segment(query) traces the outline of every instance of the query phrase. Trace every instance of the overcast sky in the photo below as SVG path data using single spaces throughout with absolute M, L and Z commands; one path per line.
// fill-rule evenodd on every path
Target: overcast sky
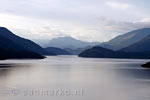
M 55 37 L 64 36 L 71 36 L 78 39 L 88 41 L 106 41 L 112 38 L 117 35 L 119 35 L 132 30 L 146 27 L 150 27 L 150 0 L 3 0 L 0 4 L 0 26 L 6 27 L 17 34 L 17 35 L 25 37 L 31 39 L 50 39 Z

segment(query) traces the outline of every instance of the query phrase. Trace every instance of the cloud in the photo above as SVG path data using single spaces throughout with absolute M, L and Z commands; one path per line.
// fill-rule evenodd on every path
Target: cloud
M 0 2 L 0 26 L 2 26 L 6 27 L 10 29 L 15 33 L 20 36 L 31 39 L 50 39 L 54 37 L 63 36 L 71 36 L 82 40 L 89 41 L 104 41 L 108 40 L 117 35 L 122 34 L 129 31 L 140 28 L 149 27 L 150 18 L 149 15 L 149 10 L 150 8 L 148 8 L 141 6 L 141 2 L 144 2 L 144 0 L 136 2 L 134 0 L 134 2 L 130 0 L 23 0 L 5 0 Z
M 115 2 L 111 1 L 107 1 L 106 4 L 111 7 L 114 8 L 121 10 L 128 10 L 133 7 L 133 5 L 125 3 Z
M 143 19 L 140 21 L 144 23 L 145 22 L 146 23 L 150 23 L 150 17 L 148 17 Z
M 150 28 L 150 22 L 146 21 L 129 22 L 123 21 L 119 21 L 102 18 L 97 19 L 99 20 L 99 27 L 101 28 L 98 28 L 104 30 L 105 33 L 109 34 L 109 36 L 114 37 L 118 35 L 120 35 L 133 30 L 144 28 Z

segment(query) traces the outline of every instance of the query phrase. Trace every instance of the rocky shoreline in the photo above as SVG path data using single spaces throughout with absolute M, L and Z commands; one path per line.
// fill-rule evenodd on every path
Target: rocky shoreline
M 144 68 L 150 68 L 150 62 L 149 62 L 147 63 L 146 63 L 142 65 L 140 65 Z

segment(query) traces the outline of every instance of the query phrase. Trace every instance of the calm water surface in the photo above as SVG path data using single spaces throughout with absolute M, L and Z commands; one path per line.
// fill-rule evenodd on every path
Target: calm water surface
M 55 56 L 51 57 L 41 60 L 8 60 L 0 61 L 0 100 L 150 100 L 150 70 L 141 68 L 140 65 L 148 61 L 149 60 L 123 59 L 105 59 L 79 58 L 76 56 Z

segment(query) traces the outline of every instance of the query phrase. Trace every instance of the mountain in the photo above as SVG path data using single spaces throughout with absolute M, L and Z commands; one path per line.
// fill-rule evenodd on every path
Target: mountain
M 50 41 L 47 45 L 44 46 L 47 47 L 52 47 L 65 48 L 69 48 L 74 50 L 78 48 L 82 48 L 88 46 L 93 46 L 98 44 L 100 43 L 95 42 L 89 43 L 91 42 L 86 42 L 75 39 L 71 37 L 57 37 L 59 38 L 55 38 L 51 40 Z
M 63 49 L 54 47 L 47 47 L 49 48 L 45 48 L 48 52 L 52 52 L 56 54 L 57 55 L 72 55 L 70 53 Z
M 2 27 L 0 27 L 0 60 L 9 59 L 24 59 L 28 58 L 33 59 L 42 59 L 46 57 L 42 56 L 44 54 L 51 54 L 41 47 L 33 42 L 27 39 L 22 38 L 14 34 L 7 29 Z
M 114 51 L 112 51 L 112 50 L 100 47 L 94 47 L 90 49 L 88 49 L 84 51 L 80 54 L 78 55 L 81 57 L 90 57 L 99 58 L 99 57 L 104 58 L 107 57 L 105 58 L 109 57 L 108 58 L 112 56 L 110 55 L 114 53 Z
M 4 47 L 8 49 L 11 49 L 15 51 L 19 51 L 24 50 L 33 52 L 43 55 L 53 55 L 53 53 L 49 53 L 44 49 L 35 43 L 30 40 L 22 38 L 12 33 L 12 32 L 7 29 L 3 27 L 0 27 L 0 44 L 1 42 L 0 46 Z M 6 41 L 6 39 L 8 40 L 10 41 Z M 13 46 L 12 44 L 11 42 L 13 42 Z
M 68 51 L 70 54 L 74 55 L 78 55 L 85 50 L 91 48 L 91 46 L 88 46 L 86 47 L 74 49 L 68 48 L 64 48 L 64 50 Z
M 33 59 L 41 59 L 45 58 L 45 57 L 37 53 L 35 53 L 31 51 L 26 50 L 9 39 L 5 38 L 4 38 L 0 36 L 0 60 L 11 59 L 19 59 L 17 58 L 22 59 L 28 58 Z M 19 50 L 16 49 L 17 47 L 18 49 Z
M 100 46 L 102 46 L 102 47 L 114 50 L 119 50 L 123 48 L 127 47 L 139 41 L 145 37 L 148 37 L 146 36 L 150 35 L 150 28 L 142 28 L 144 29 L 140 29 L 132 31 L 122 35 L 120 35 L 109 41 L 101 44 Z
M 150 35 L 149 35 L 145 37 L 141 40 L 127 47 L 120 50 L 120 51 L 131 52 L 145 52 L 150 51 Z
M 127 58 L 130 59 L 128 58 L 133 59 L 150 59 L 150 52 L 143 52 L 139 53 L 131 52 L 125 52 L 115 51 L 101 47 L 94 47 L 90 49 L 88 49 L 84 51 L 80 54 L 79 53 L 79 57 L 92 58 Z
M 16 52 L 17 51 L 9 50 L 5 49 L 0 47 L 0 60 L 11 59 L 41 59 L 45 58 L 45 57 L 39 54 L 32 52 L 24 50 Z

